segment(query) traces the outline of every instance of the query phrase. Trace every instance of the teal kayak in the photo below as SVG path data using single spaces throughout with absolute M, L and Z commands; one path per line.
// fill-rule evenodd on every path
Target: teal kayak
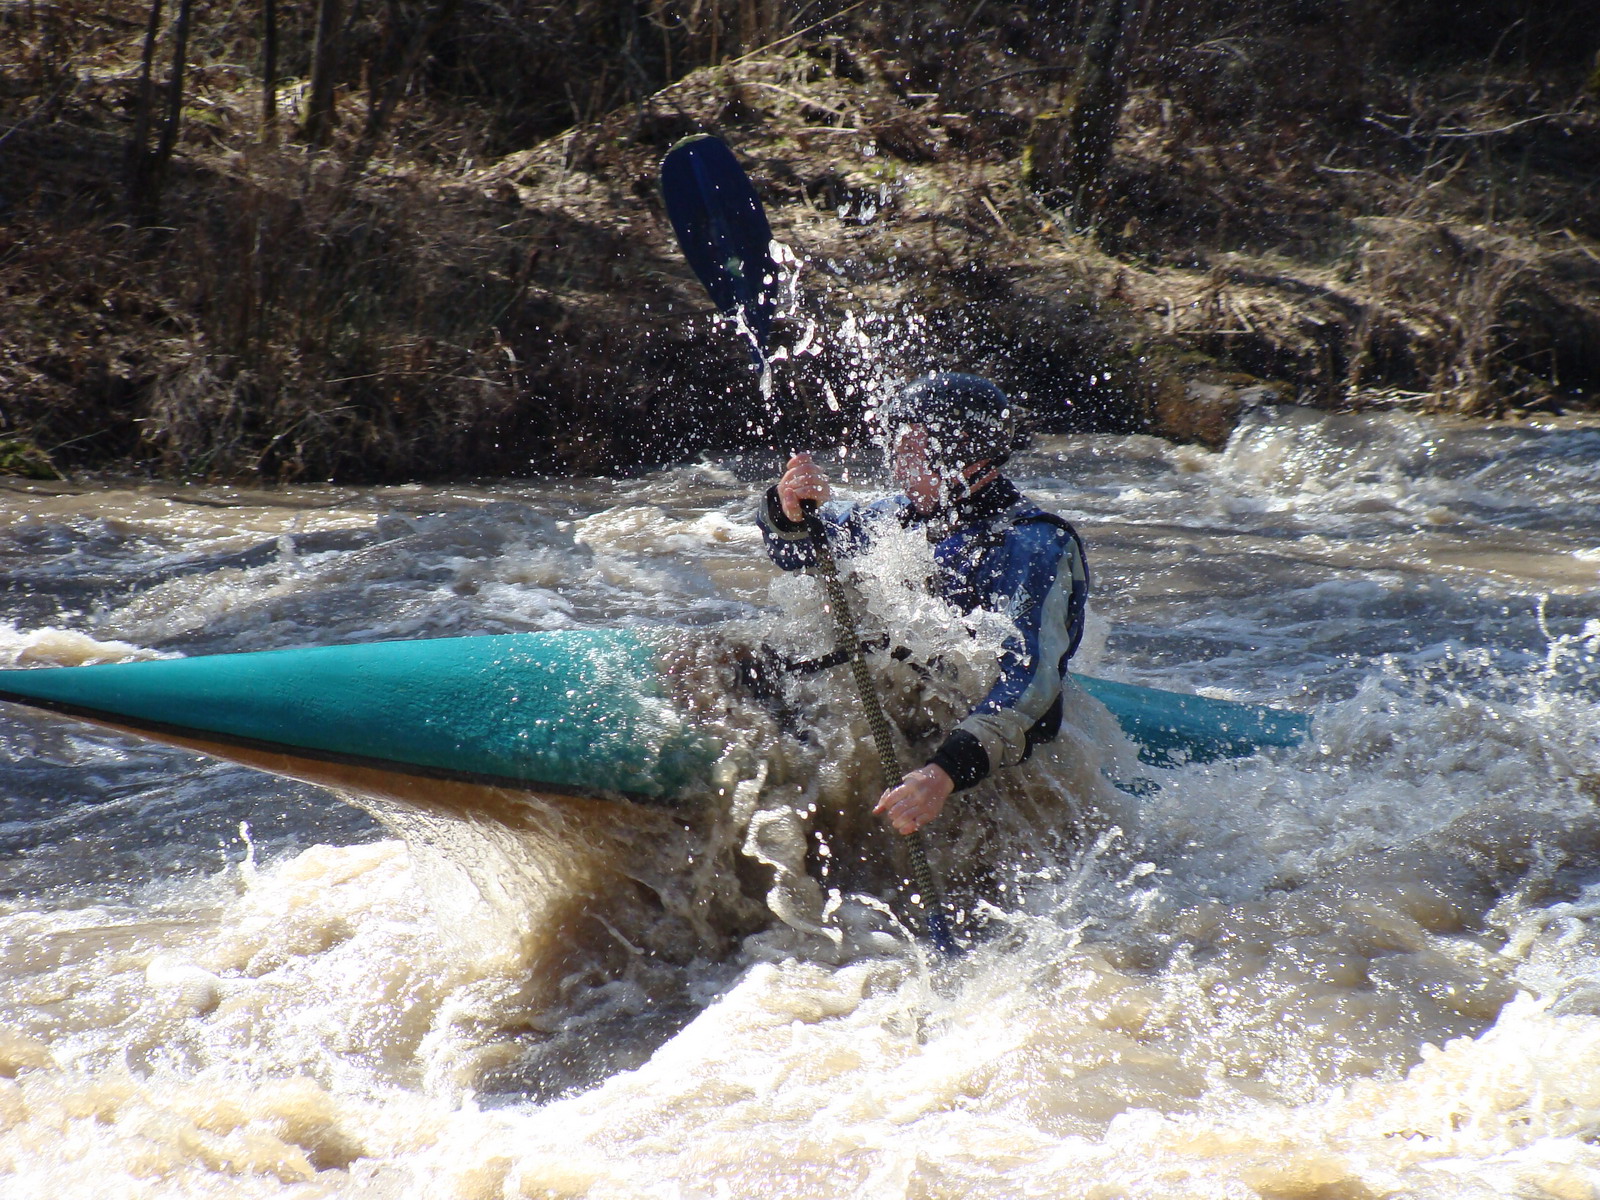
M 560 631 L 387 642 L 0 672 L 0 699 L 79 718 L 314 782 L 381 795 L 413 795 L 428 780 L 516 791 L 670 804 L 704 791 L 722 748 L 694 719 L 677 694 L 668 660 L 683 634 L 629 630 Z M 1250 754 L 1263 747 L 1292 745 L 1304 738 L 1309 722 L 1303 714 L 1078 676 L 1081 686 L 1110 709 L 1148 763 L 1160 766 Z
M 1309 715 L 1265 706 L 1181 693 L 1074 674 L 1075 682 L 1113 713 L 1124 733 L 1138 746 L 1141 760 L 1159 767 L 1174 767 L 1187 763 L 1248 756 L 1265 747 L 1286 747 L 1301 744 L 1310 730 Z

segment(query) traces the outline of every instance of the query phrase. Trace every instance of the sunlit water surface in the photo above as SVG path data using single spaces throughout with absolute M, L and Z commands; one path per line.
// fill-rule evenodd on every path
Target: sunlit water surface
M 1141 771 L 1087 711 L 1018 779 L 969 799 L 933 843 L 940 868 L 967 880 L 975 949 L 954 964 L 930 961 L 850 868 L 855 843 L 883 839 L 848 814 L 874 780 L 854 703 L 826 678 L 803 685 L 806 718 L 712 716 L 743 749 L 697 829 L 642 815 L 637 839 L 577 809 L 531 849 L 465 829 L 414 826 L 405 837 L 325 792 L 31 712 L 0 712 L 0 1196 L 11 1197 L 1196 1197 L 1592 1197 L 1600 1181 L 1600 712 L 1594 663 L 1600 636 L 1600 426 L 1562 421 L 1484 428 L 1400 415 L 1330 416 L 1286 408 L 1255 415 L 1220 454 L 1137 437 L 1043 438 L 1014 464 L 1021 485 L 1078 524 L 1096 571 L 1093 626 L 1078 668 L 1112 678 L 1286 706 L 1315 717 L 1305 747 L 1161 773 L 1137 796 L 1107 783 Z M 636 479 L 364 490 L 13 485 L 0 492 L 0 662 L 22 665 L 628 623 L 679 626 L 811 653 L 827 638 L 811 581 L 780 578 L 764 559 L 749 511 L 775 461 L 684 466 Z M 861 588 L 913 648 L 979 661 L 992 628 L 952 642 L 948 618 L 896 583 L 922 569 L 917 546 L 895 545 Z M 931 698 L 886 667 L 890 705 L 932 737 L 960 700 Z M 872 465 L 853 462 L 846 490 L 874 487 Z M 832 820 L 829 861 L 812 825 Z

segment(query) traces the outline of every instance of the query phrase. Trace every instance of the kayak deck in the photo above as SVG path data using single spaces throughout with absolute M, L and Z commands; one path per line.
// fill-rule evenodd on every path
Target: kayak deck
M 622 630 L 561 631 L 374 643 L 0 672 L 0 699 L 54 712 L 334 789 L 413 803 L 447 789 L 468 789 L 484 803 L 501 804 L 513 795 L 578 796 L 670 805 L 704 788 L 722 748 L 674 701 L 669 658 L 682 635 Z M 1075 675 L 1078 685 L 1111 711 L 1146 763 L 1161 767 L 1251 754 L 1264 747 L 1293 745 L 1305 738 L 1310 719 L 1303 714 Z
M 657 641 L 620 631 L 572 631 L 372 643 L 0 673 L 0 698 L 133 731 L 167 742 L 204 742 L 207 752 L 238 759 L 232 751 L 291 756 L 296 762 L 406 773 L 417 778 L 649 801 L 669 801 L 704 775 L 718 749 L 692 727 L 665 695 Z

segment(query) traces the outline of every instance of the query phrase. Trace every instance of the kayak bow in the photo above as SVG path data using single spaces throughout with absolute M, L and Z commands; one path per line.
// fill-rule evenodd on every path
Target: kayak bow
M 696 722 L 676 690 L 669 662 L 683 638 L 668 631 L 569 630 L 388 642 L 0 672 L 0 699 L 119 729 L 289 777 L 362 795 L 415 801 L 447 788 L 517 793 L 673 804 L 706 792 L 721 745 Z M 1304 714 L 1078 676 L 1077 683 L 1112 711 L 1147 763 L 1162 767 L 1250 754 L 1263 747 L 1297 744 L 1310 723 Z

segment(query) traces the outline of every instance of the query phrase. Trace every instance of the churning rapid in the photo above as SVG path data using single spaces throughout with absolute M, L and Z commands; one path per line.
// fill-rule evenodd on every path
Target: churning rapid
M 0 728 L 0 1197 L 764 1197 L 1593 1197 L 1600 1182 L 1600 599 L 1600 425 L 1559 420 L 1487 427 L 1395 414 L 1336 416 L 1286 408 L 1255 413 L 1220 454 L 1139 437 L 1042 438 L 1014 463 L 1017 482 L 1085 535 L 1096 577 L 1091 634 L 1075 668 L 1113 678 L 1310 712 L 1313 735 L 1301 748 L 1167 771 L 1142 766 L 1087 705 L 1019 776 L 965 800 L 931 844 L 978 944 L 955 963 L 932 962 L 896 921 L 889 840 L 854 807 L 878 785 L 847 682 L 824 675 L 793 686 L 780 707 L 732 702 L 714 655 L 687 656 L 682 680 L 729 744 L 717 793 L 683 814 L 571 802 L 524 836 L 449 814 L 360 811 L 326 792 L 10 706 Z M 16 666 L 462 634 L 636 623 L 803 654 L 827 647 L 813 581 L 773 571 L 748 516 L 773 461 L 704 463 L 636 479 L 367 490 L 14 485 L 0 493 L 0 663 Z M 950 720 L 998 629 L 963 631 L 913 590 L 927 547 L 889 544 L 859 577 L 862 592 L 908 646 L 945 664 L 930 677 L 880 663 L 889 702 L 914 740 Z M 875 488 L 874 464 L 835 461 L 853 490 Z

